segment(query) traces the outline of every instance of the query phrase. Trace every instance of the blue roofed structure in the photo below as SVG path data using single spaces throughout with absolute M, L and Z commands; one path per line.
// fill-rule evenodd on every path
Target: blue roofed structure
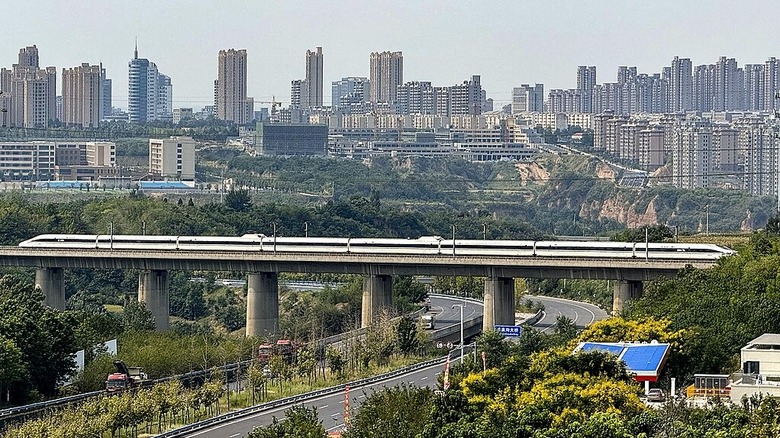
M 191 190 L 193 189 L 192 185 L 189 185 L 184 182 L 178 181 L 141 181 L 138 183 L 141 190 Z
M 616 355 L 620 359 L 625 362 L 628 372 L 635 375 L 636 381 L 656 381 L 666 360 L 670 348 L 669 344 L 653 342 L 651 343 L 621 343 L 599 342 L 582 342 L 575 348 L 573 353 L 583 352 L 600 351 L 610 353 Z

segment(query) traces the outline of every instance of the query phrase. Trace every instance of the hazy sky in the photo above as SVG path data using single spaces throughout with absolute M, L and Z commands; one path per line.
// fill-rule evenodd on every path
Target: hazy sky
M 575 87 L 577 65 L 597 65 L 598 82 L 614 82 L 618 65 L 637 66 L 640 72 L 659 72 L 675 55 L 691 58 L 694 65 L 716 62 L 719 56 L 736 57 L 738 64 L 761 63 L 771 56 L 780 57 L 780 0 L 695 1 L 691 0 L 610 1 L 600 0 L 431 1 L 281 0 L 277 1 L 229 0 L 136 0 L 31 0 L 4 2 L 0 66 L 15 64 L 20 47 L 37 44 L 42 66 L 71 67 L 87 62 L 94 64 L 102 61 L 113 84 L 113 106 L 127 107 L 127 65 L 137 36 L 140 55 L 156 63 L 161 72 L 173 78 L 174 107 L 191 106 L 197 108 L 213 103 L 213 82 L 217 74 L 217 54 L 220 49 L 245 48 L 248 52 L 248 93 L 258 101 L 276 99 L 289 104 L 290 80 L 304 77 L 305 51 L 322 45 L 324 54 L 325 104 L 330 102 L 330 83 L 346 76 L 369 76 L 369 52 L 398 49 L 404 53 L 404 81 L 425 80 L 437 85 L 453 85 L 480 73 L 483 87 L 499 106 L 511 100 L 511 88 L 522 83 L 543 83 L 546 89 Z

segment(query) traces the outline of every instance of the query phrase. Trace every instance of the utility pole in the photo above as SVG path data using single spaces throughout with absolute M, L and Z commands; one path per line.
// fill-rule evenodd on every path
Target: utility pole
M 452 233 L 452 255 L 455 256 L 455 243 L 456 231 L 456 227 L 453 223 L 453 225 L 451 225 Z
M 273 252 L 276 253 L 276 249 L 277 233 L 277 227 L 276 223 L 273 223 Z
M 465 298 L 463 304 L 456 304 L 452 305 L 453 311 L 457 307 L 461 308 L 460 309 L 460 363 L 463 364 L 464 358 L 464 316 Z

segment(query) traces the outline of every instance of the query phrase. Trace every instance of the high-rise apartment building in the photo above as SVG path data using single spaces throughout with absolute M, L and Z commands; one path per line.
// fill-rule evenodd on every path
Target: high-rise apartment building
M 98 128 L 101 114 L 101 67 L 97 65 L 91 65 L 84 63 L 80 66 L 68 69 L 62 68 L 62 122 L 67 126 L 74 126 L 86 128 Z
M 669 72 L 670 76 L 669 83 L 670 84 L 669 91 L 670 97 L 669 106 L 669 111 L 674 112 L 683 112 L 693 109 L 692 64 L 690 58 L 680 58 L 675 55 Z
M 217 118 L 221 120 L 231 121 L 239 125 L 245 125 L 249 119 L 249 112 L 255 110 L 247 108 L 247 53 L 245 49 L 238 50 L 232 49 L 226 50 L 220 50 L 218 56 L 218 78 L 215 83 Z
M 713 168 L 723 172 L 734 172 L 738 170 L 738 149 L 739 131 L 728 126 L 718 126 L 713 129 L 712 144 L 713 142 Z
M 715 65 L 699 65 L 694 68 L 692 77 L 693 97 L 693 105 L 692 109 L 699 111 L 712 111 L 714 108 L 714 101 L 716 89 L 715 82 L 716 70 Z
M 581 91 L 580 100 L 581 98 L 581 112 L 589 113 L 593 112 L 592 93 L 596 83 L 596 66 L 578 66 L 577 75 L 577 90 Z
M 780 90 L 780 61 L 774 57 L 770 57 L 765 63 L 763 69 L 763 77 L 762 84 L 763 88 L 762 99 L 762 105 L 761 109 L 769 111 L 778 108 L 775 97 L 776 93 Z
M 195 176 L 195 143 L 193 139 L 189 137 L 171 137 L 163 139 L 149 139 L 149 169 L 150 173 L 157 174 L 164 178 L 172 178 L 180 180 L 194 180 Z
M 103 68 L 101 63 L 100 68 L 101 73 L 100 82 L 100 120 L 103 120 L 112 114 L 112 80 L 107 77 L 105 68 Z
M 397 87 L 403 83 L 403 57 L 402 52 L 398 51 L 394 52 L 384 51 L 386 52 L 372 52 L 370 56 L 370 101 L 373 103 L 382 103 L 395 104 L 397 100 Z
M 759 118 L 743 118 L 734 123 L 734 127 L 738 132 L 738 151 L 744 154 L 744 166 L 743 189 L 753 196 L 761 196 L 778 195 L 778 156 L 777 149 L 778 141 L 772 128 L 766 125 L 765 121 Z
M 467 115 L 478 115 L 482 113 L 482 104 L 483 96 L 481 84 L 481 79 L 480 75 L 473 75 L 471 79 L 460 84 L 449 87 L 450 88 L 449 99 L 450 103 L 448 116 Z
M 674 186 L 678 188 L 697 188 L 709 186 L 710 172 L 710 156 L 712 137 L 712 127 L 705 124 L 684 124 L 676 127 L 673 132 L 672 165 L 672 177 Z
M 528 84 L 523 84 L 519 87 L 513 88 L 512 103 L 511 110 L 513 115 L 524 112 L 540 112 L 544 111 L 544 84 L 535 84 L 533 87 Z
M 404 115 L 413 114 L 422 114 L 431 115 L 435 114 L 435 106 L 433 88 L 431 82 L 421 81 L 414 81 L 398 86 L 397 94 L 398 104 L 397 112 Z
M 171 79 L 168 75 L 159 74 L 158 78 L 157 93 L 156 115 L 155 120 L 170 122 L 172 121 L 173 103 L 172 105 L 173 97 L 173 88 Z
M 56 101 L 56 78 L 57 74 L 55 66 L 40 69 L 38 64 L 39 60 L 37 46 L 32 46 L 21 49 L 18 58 L 18 63 L 13 65 L 11 69 L 0 69 L 0 89 L 3 93 L 4 125 L 12 127 L 43 128 L 47 126 L 57 118 Z
M 638 133 L 637 158 L 638 163 L 641 168 L 648 171 L 655 171 L 664 164 L 664 130 L 657 126 L 651 126 Z
M 300 109 L 302 106 L 302 98 L 303 90 L 305 87 L 305 80 L 297 79 L 291 81 L 291 88 L 290 107 L 293 109 Z
M 306 70 L 305 85 L 302 89 L 302 100 L 301 104 L 304 109 L 319 108 L 323 107 L 323 58 L 322 47 L 317 47 L 315 51 L 307 50 L 306 55 Z
M 758 111 L 762 109 L 763 89 L 763 74 L 764 64 L 744 64 L 744 102 L 743 106 L 745 110 L 752 111 Z
M 741 89 L 744 89 L 744 76 L 742 76 L 742 81 L 740 81 L 740 73 L 735 58 L 727 58 L 724 56 L 715 64 L 713 86 L 713 111 L 730 111 L 742 109 L 742 94 Z
M 337 81 L 332 82 L 332 106 L 335 112 L 349 114 L 361 111 L 369 97 L 369 80 L 365 77 L 347 77 Z
M 172 84 L 170 78 L 160 73 L 155 63 L 143 58 L 138 58 L 138 51 L 136 46 L 134 53 L 134 57 L 128 64 L 128 118 L 131 123 L 145 123 L 160 120 L 172 120 Z

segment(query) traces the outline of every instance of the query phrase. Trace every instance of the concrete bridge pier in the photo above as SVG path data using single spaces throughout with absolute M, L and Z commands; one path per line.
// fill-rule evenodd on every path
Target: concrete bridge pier
M 618 315 L 623 311 L 630 300 L 636 300 L 642 296 L 643 289 L 643 285 L 642 281 L 623 280 L 619 280 L 615 282 L 613 297 L 613 309 L 612 311 L 613 315 Z
M 35 287 L 41 290 L 44 294 L 44 304 L 54 309 L 61 310 L 65 310 L 65 296 L 63 282 L 63 268 L 37 268 L 35 276 Z
M 374 320 L 376 315 L 382 310 L 388 308 L 392 305 L 392 276 L 388 275 L 369 275 L 364 277 L 363 282 L 362 310 L 361 327 L 368 327 Z
M 278 282 L 278 274 L 274 272 L 262 272 L 258 273 L 249 273 L 247 279 L 247 296 L 246 337 L 257 336 L 273 336 L 277 334 L 279 329 L 279 305 Z
M 483 331 L 489 330 L 493 330 L 495 325 L 515 325 L 515 302 L 514 279 L 507 277 L 488 277 L 485 281 L 484 294 Z
M 146 304 L 146 306 L 152 313 L 155 324 L 155 330 L 160 331 L 167 331 L 169 327 L 169 312 L 170 308 L 169 299 L 169 279 L 167 270 L 149 270 L 140 272 L 139 276 L 138 297 L 138 301 Z

